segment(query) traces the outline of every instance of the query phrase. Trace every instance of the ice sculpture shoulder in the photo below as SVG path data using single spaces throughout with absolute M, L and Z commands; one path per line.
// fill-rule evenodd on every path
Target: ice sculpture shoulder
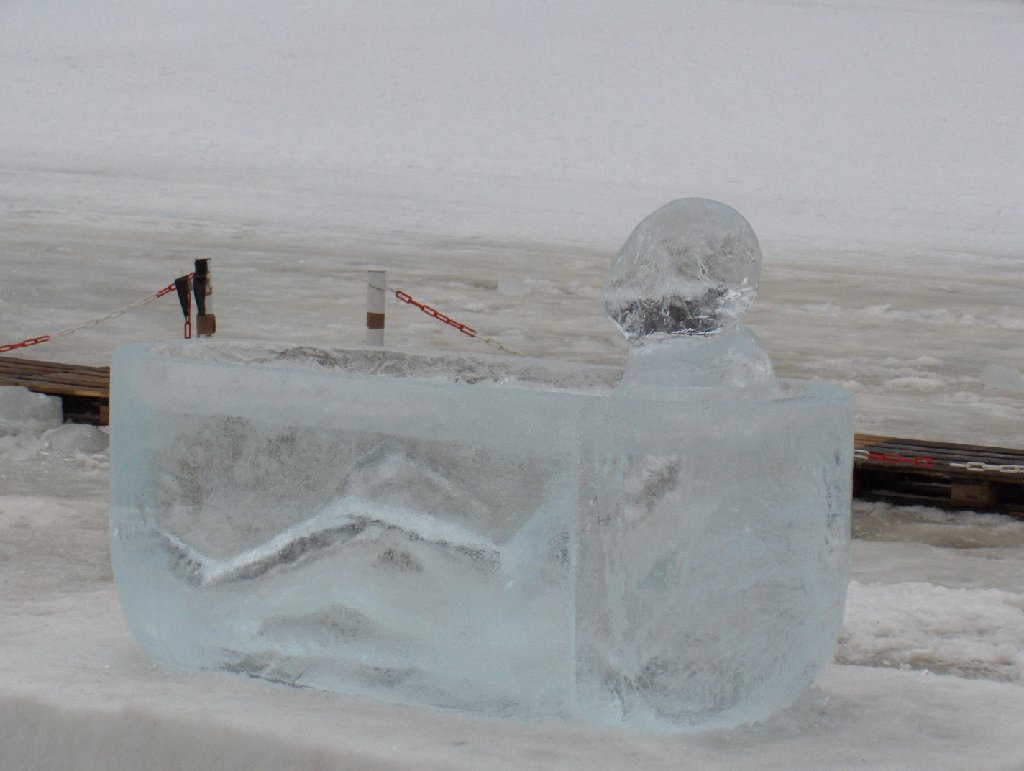
M 852 423 L 848 393 L 832 385 L 778 381 L 756 336 L 737 321 L 755 293 L 761 258 L 750 225 L 725 204 L 686 198 L 661 209 L 637 228 L 614 263 L 606 289 L 606 310 L 631 341 L 625 377 L 619 369 L 519 358 L 390 350 L 197 341 L 129 346 L 116 350 L 112 370 L 112 558 L 125 615 L 138 639 L 159 659 L 183 667 L 232 670 L 281 682 L 495 715 L 670 729 L 731 725 L 763 717 L 790 702 L 832 656 L 842 616 L 847 574 Z

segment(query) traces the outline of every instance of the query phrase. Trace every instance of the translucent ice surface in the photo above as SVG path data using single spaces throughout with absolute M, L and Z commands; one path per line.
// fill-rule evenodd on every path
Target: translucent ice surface
M 682 336 L 657 339 L 629 349 L 623 387 L 632 393 L 639 389 L 660 388 L 667 398 L 748 398 L 755 393 L 763 398 L 766 389 L 774 389 L 775 381 L 771 359 L 752 330 L 744 325 L 735 324 L 717 336 L 711 337 Z
M 686 198 L 672 201 L 644 219 L 629 236 L 612 265 L 605 287 L 605 310 L 633 344 L 645 338 L 672 335 L 712 335 L 738 320 L 753 300 L 757 290 L 761 268 L 761 252 L 756 236 L 744 217 L 726 204 L 701 198 Z
M 631 725 L 726 726 L 759 719 L 790 703 L 832 657 L 843 615 L 848 559 L 852 417 L 847 394 L 832 385 L 781 382 L 773 395 L 732 394 L 730 398 L 707 399 L 691 394 L 673 401 L 662 392 L 624 391 L 589 413 L 581 487 L 585 489 L 577 561 L 576 626 L 580 707 L 598 720 L 621 721 Z
M 372 694 L 395 700 L 522 716 L 571 715 L 575 699 L 573 601 L 581 411 L 619 377 L 616 370 L 492 357 L 202 343 L 130 347 L 116 351 L 113 367 L 113 559 L 126 614 L 139 639 L 161 658 L 181 665 L 235 670 L 293 684 Z
M 130 346 L 116 350 L 112 372 L 112 558 L 126 617 L 139 640 L 158 657 L 179 666 L 240 672 L 281 682 L 491 714 L 673 729 L 737 723 L 762 717 L 791 700 L 831 655 L 842 615 L 848 534 L 851 424 L 848 394 L 824 384 L 776 384 L 752 334 L 739 327 L 715 338 L 693 380 L 665 378 L 665 366 L 631 366 L 634 388 L 615 369 L 518 358 L 196 341 Z

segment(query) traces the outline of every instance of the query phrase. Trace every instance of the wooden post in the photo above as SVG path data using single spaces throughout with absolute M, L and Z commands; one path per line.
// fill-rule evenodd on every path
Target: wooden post
M 212 311 L 212 303 L 211 296 L 213 292 L 212 279 L 212 273 L 210 269 L 210 258 L 195 259 L 195 269 L 194 290 L 196 301 L 197 315 L 196 313 L 197 330 L 198 336 L 213 336 L 216 330 L 216 318 Z
M 381 270 L 368 270 L 367 299 L 367 335 L 366 340 L 369 345 L 384 346 L 385 311 L 386 272 Z

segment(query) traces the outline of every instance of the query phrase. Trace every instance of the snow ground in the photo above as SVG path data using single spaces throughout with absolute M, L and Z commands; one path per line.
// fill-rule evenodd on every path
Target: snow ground
M 1024 5 L 1004 0 L 823 0 L 815 2 L 482 3 L 452 0 L 435 9 L 405 3 L 79 0 L 15 0 L 0 9 L 0 343 L 22 339 L 100 316 L 167 284 L 198 256 L 213 257 L 219 336 L 302 342 L 360 340 L 367 266 L 386 266 L 392 284 L 525 353 L 606 363 L 621 363 L 626 345 L 598 310 L 603 275 L 618 246 L 642 217 L 674 196 L 697 195 L 725 200 L 745 214 L 760 237 L 766 260 L 761 294 L 748 317 L 784 376 L 836 379 L 856 391 L 857 430 L 1024 448 L 1023 344 L 1024 136 Z M 439 714 L 218 675 L 170 672 L 152 663 L 130 638 L 117 608 L 106 549 L 107 462 L 98 435 L 41 423 L 0 429 L 0 768 L 452 766 L 1024 768 L 1024 524 L 1006 518 L 856 504 L 849 606 L 836 660 L 795 708 L 761 725 L 699 736 L 631 736 Z M 116 344 L 177 335 L 181 316 L 168 298 L 121 318 L 18 355 L 103 364 Z M 389 307 L 389 340 L 422 348 L 480 347 L 406 307 Z

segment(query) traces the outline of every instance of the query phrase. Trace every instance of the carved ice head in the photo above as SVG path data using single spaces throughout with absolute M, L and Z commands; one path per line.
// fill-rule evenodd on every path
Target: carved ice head
M 646 336 L 656 339 L 672 335 L 708 336 L 716 334 L 740 319 L 755 297 L 761 272 L 761 253 L 757 238 L 749 224 L 739 212 L 720 202 L 698 198 L 686 198 L 673 201 L 648 216 L 634 230 L 611 265 L 604 289 L 604 310 L 632 344 L 641 344 Z

